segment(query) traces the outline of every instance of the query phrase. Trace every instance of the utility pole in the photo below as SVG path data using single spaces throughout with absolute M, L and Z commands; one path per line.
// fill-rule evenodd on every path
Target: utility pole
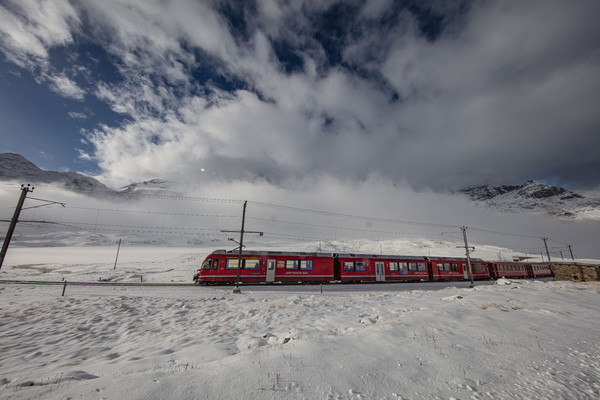
M 35 190 L 29 183 L 27 186 L 21 184 L 21 195 L 16 208 L 3 244 L 0 254 L 0 270 L 1 268 L 6 254 L 19 217 L 26 197 L 28 192 Z
M 572 245 L 568 244 L 570 245 L 567 245 L 567 246 L 569 249 L 572 260 L 575 260 L 572 248 Z
M 551 262 L 551 259 L 549 249 L 547 243 L 548 238 L 546 237 L 542 237 L 542 239 L 544 243 L 548 259 L 549 262 Z
M 553 266 L 551 260 L 549 249 L 547 243 L 548 238 L 546 237 L 542 237 L 542 239 L 544 243 L 551 271 L 553 277 L 556 277 Z
M 466 232 L 467 228 L 466 226 L 462 226 L 461 229 L 463 233 L 464 240 L 468 266 L 470 278 L 471 281 L 470 288 L 472 288 L 475 286 L 474 283 L 471 264 L 469 247 L 468 245 Z
M 247 201 L 244 201 L 243 206 L 242 222 L 241 226 L 239 246 L 238 259 L 238 266 L 237 275 L 236 286 L 233 291 L 233 293 L 241 293 L 239 286 L 240 278 L 240 274 L 242 266 L 242 256 L 243 240 L 245 221 L 245 217 L 246 211 Z
M 245 231 L 245 218 L 247 203 L 245 200 L 243 204 L 243 209 L 241 229 L 239 232 L 240 236 L 238 252 L 238 269 L 237 274 L 236 285 L 232 293 L 241 293 L 241 289 L 239 288 L 240 278 L 240 274 L 242 267 L 242 250 L 244 246 L 243 241 L 244 233 L 257 233 L 261 236 L 263 236 L 263 232 L 253 231 Z M 221 232 L 236 232 L 238 231 L 233 231 L 221 230 Z M 228 239 L 231 240 L 235 242 L 233 239 Z
M 118 258 L 121 244 L 121 240 L 123 239 L 119 239 L 118 243 L 118 247 L 117 251 L 116 256 L 114 267 L 113 269 L 116 269 L 117 263 Z

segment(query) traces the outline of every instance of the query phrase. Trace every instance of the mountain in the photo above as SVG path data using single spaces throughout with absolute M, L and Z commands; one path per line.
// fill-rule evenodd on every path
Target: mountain
M 486 185 L 460 190 L 474 202 L 479 205 L 505 212 L 524 213 L 548 213 L 562 219 L 593 220 L 600 221 L 600 200 L 588 198 L 563 188 L 536 181 L 528 181 L 520 185 Z M 161 179 L 155 179 L 128 185 L 117 191 L 112 190 L 94 178 L 75 172 L 44 171 L 19 154 L 3 153 L 0 157 L 0 181 L 17 181 L 21 183 L 44 184 L 57 184 L 69 190 L 86 194 L 103 195 L 119 198 L 152 197 L 182 195 L 176 188 L 181 188 L 177 184 Z
M 460 192 L 469 196 L 471 200 L 480 205 L 502 211 L 520 213 L 524 212 L 531 213 L 548 213 L 563 219 L 589 219 L 600 220 L 600 199 L 590 199 L 566 189 L 541 182 L 531 180 L 519 185 L 487 185 L 461 190 Z
M 97 194 L 102 193 L 111 194 L 113 191 L 97 180 L 79 173 L 73 172 L 68 172 L 46 171 L 41 169 L 21 155 L 12 153 L 0 153 L 0 180 L 7 181 L 20 181 L 20 183 L 43 184 L 49 184 L 54 183 L 59 184 L 72 191 Z
M 118 195 L 133 196 L 141 196 L 146 197 L 172 195 L 181 196 L 181 193 L 173 190 L 174 185 L 173 183 L 163 179 L 152 179 L 152 180 L 135 183 L 126 186 L 118 190 Z

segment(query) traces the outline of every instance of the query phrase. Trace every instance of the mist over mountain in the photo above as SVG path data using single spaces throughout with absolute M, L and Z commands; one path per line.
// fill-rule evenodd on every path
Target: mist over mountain
M 309 178 L 287 187 L 277 186 L 263 179 L 252 181 L 202 181 L 183 183 L 162 179 L 154 179 L 130 184 L 118 190 L 110 189 L 95 179 L 79 173 L 44 171 L 18 154 L 0 154 L 0 181 L 8 183 L 0 192 L 5 209 L 2 218 L 6 225 L 19 195 L 12 185 L 30 183 L 36 186 L 35 197 L 67 204 L 40 207 L 37 200 L 28 198 L 28 207 L 23 210 L 13 244 L 18 246 L 112 245 L 121 239 L 130 245 L 155 246 L 190 246 L 207 245 L 217 248 L 229 248 L 231 233 L 239 229 L 243 203 L 247 199 L 246 230 L 264 232 L 264 236 L 245 238 L 244 243 L 250 246 L 253 239 L 258 249 L 278 245 L 285 249 L 293 243 L 307 250 L 367 249 L 408 254 L 460 256 L 463 239 L 460 226 L 469 226 L 469 244 L 476 246 L 478 257 L 497 258 L 536 254 L 545 251 L 540 237 L 547 236 L 552 240 L 550 250 L 555 258 L 567 250 L 566 244 L 573 244 L 577 255 L 584 258 L 596 257 L 598 250 L 596 240 L 600 215 L 598 202 L 567 190 L 532 181 L 519 185 L 482 186 L 455 193 L 416 191 L 408 186 L 397 186 L 384 179 L 373 178 L 367 181 L 340 181 L 325 175 L 316 180 Z
M 531 180 L 519 185 L 504 184 L 496 185 L 486 185 L 460 190 L 459 193 L 465 194 L 475 204 L 503 212 L 537 214 L 547 213 L 561 219 L 574 220 L 600 220 L 600 200 L 587 198 L 577 193 L 559 187 L 536 181 Z M 181 195 L 181 185 L 164 179 L 154 179 L 146 181 L 132 183 L 118 190 L 112 190 L 96 179 L 76 172 L 67 172 L 47 171 L 41 169 L 21 155 L 12 153 L 2 153 L 0 157 L 0 181 L 12 181 L 19 180 L 23 183 L 31 183 L 35 184 L 46 183 L 52 183 L 62 185 L 65 189 L 90 194 L 101 194 L 117 197 L 131 197 L 165 195 Z

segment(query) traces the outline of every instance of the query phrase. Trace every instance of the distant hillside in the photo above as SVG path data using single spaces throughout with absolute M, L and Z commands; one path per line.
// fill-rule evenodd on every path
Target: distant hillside
M 113 191 L 97 180 L 79 173 L 73 172 L 68 172 L 46 171 L 41 169 L 21 155 L 12 153 L 0 153 L 0 180 L 7 181 L 19 181 L 24 184 L 26 183 L 37 184 L 50 184 L 54 183 L 59 184 L 70 190 L 87 193 L 112 193 Z
M 133 196 L 146 196 L 175 195 L 181 195 L 183 194 L 173 189 L 173 183 L 163 179 L 152 179 L 152 180 L 135 183 L 126 186 L 118 190 L 118 195 Z
M 502 211 L 521 213 L 548 213 L 564 219 L 589 219 L 600 220 L 600 199 L 590 199 L 566 189 L 536 181 L 528 181 L 521 185 L 487 185 L 461 190 L 461 192 L 467 195 L 477 204 Z

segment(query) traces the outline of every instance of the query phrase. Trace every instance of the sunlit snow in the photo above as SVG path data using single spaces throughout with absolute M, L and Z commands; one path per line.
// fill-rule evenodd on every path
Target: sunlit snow
M 461 282 L 424 286 L 420 283 L 365 285 L 242 286 L 242 294 L 233 294 L 230 287 L 172 286 L 90 286 L 68 285 L 62 297 L 64 285 L 0 284 L 0 317 L 3 338 L 0 342 L 0 399 L 62 399 L 66 398 L 145 399 L 320 398 L 330 399 L 515 398 L 597 398 L 600 394 L 600 356 L 598 311 L 600 284 L 550 281 L 500 280 L 494 284 L 479 281 L 473 290 Z M 29 254 L 33 261 L 26 263 L 17 248 L 0 272 L 1 280 L 97 281 L 100 277 L 125 282 L 190 282 L 195 267 L 203 260 L 206 248 L 194 253 L 187 249 L 146 249 L 146 253 L 124 248 L 115 270 L 113 249 L 97 253 L 98 262 L 79 263 L 77 253 L 48 248 L 48 263 L 40 259 L 43 248 Z

